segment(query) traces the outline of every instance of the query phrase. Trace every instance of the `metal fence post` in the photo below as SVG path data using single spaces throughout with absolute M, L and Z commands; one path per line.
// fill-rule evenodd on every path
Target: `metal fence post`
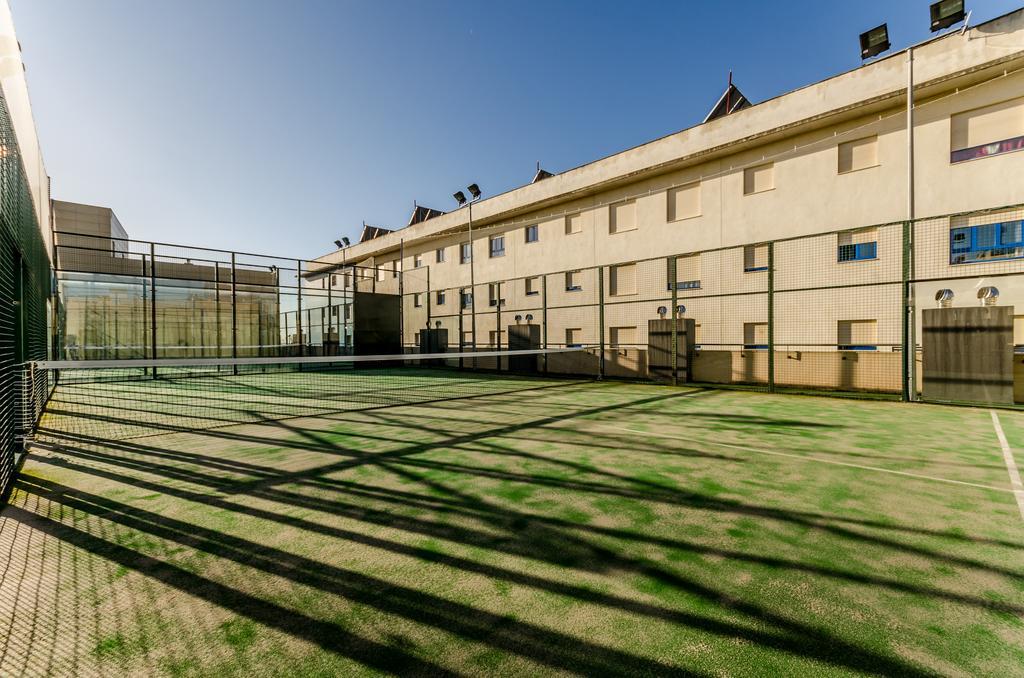
M 432 306 L 431 293 L 432 295 L 430 280 L 430 266 L 425 267 L 426 273 L 426 326 L 427 330 L 430 330 L 432 317 Z
M 912 292 L 913 244 L 912 230 L 913 222 L 906 220 L 903 224 L 902 243 L 902 284 L 901 288 L 902 298 L 902 349 L 903 353 L 902 368 L 902 400 L 909 402 L 916 400 L 916 344 L 914 336 L 915 324 L 915 312 Z
M 774 322 L 774 242 L 768 242 L 767 247 L 767 307 L 767 326 L 768 356 L 767 369 L 768 391 L 771 393 L 775 392 L 775 345 Z
M 605 318 L 604 295 L 604 267 L 600 265 L 597 270 L 599 318 L 598 322 L 599 326 L 599 350 L 598 373 L 598 379 L 603 379 L 605 372 Z
M 460 369 L 464 369 L 465 365 L 464 354 L 464 324 L 463 293 L 460 287 L 458 301 L 457 302 L 459 306 L 458 323 L 459 366 Z
M 232 358 L 238 358 L 237 297 L 237 278 L 236 253 L 232 252 L 231 256 L 231 352 Z M 232 370 L 234 374 L 238 373 L 237 365 L 234 365 Z
M 156 359 L 158 350 L 157 327 L 156 294 L 156 271 L 155 244 L 151 242 L 150 247 L 150 312 L 151 346 L 152 358 Z M 157 377 L 157 370 L 154 365 L 152 376 Z
M 545 350 L 549 348 L 548 339 L 548 312 L 547 289 L 547 274 L 541 275 L 542 285 L 542 308 L 541 312 L 542 322 L 542 346 Z M 545 375 L 548 371 L 548 358 L 547 354 L 543 354 L 542 370 Z
M 496 345 L 495 350 L 501 351 L 501 309 L 502 305 L 501 286 L 501 282 L 499 281 L 495 283 L 496 287 L 497 300 L 496 313 Z M 497 361 L 497 370 L 501 371 L 501 356 L 498 356 Z
M 400 250 L 399 259 L 395 269 L 398 274 L 399 317 L 399 330 L 400 348 L 399 353 L 404 354 L 406 345 L 405 336 L 405 309 L 404 286 L 405 269 L 404 246 L 404 238 L 400 242 Z
M 300 356 L 305 355 L 305 347 L 303 337 L 303 333 L 304 325 L 302 321 L 302 291 L 301 276 L 302 264 L 301 260 L 296 260 L 296 287 L 297 291 L 296 328 L 296 336 L 298 344 L 298 351 Z
M 672 352 L 671 360 L 672 382 L 673 385 L 678 385 L 678 333 L 677 329 L 679 316 L 678 309 L 677 261 L 676 256 L 670 256 L 668 262 L 668 269 L 669 273 L 668 278 L 671 290 L 671 311 L 670 316 L 672 319 L 670 344 Z

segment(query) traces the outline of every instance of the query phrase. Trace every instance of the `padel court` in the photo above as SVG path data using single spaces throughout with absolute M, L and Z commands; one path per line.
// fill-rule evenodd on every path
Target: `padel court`
M 425 675 L 934 675 L 1016 675 L 1024 664 L 1024 520 L 1008 463 L 1024 449 L 1024 412 L 755 393 L 605 381 L 481 374 L 443 368 L 358 367 L 341 373 L 242 373 L 138 375 L 109 373 L 64 375 L 54 391 L 0 524 L 0 552 L 5 554 L 0 618 L 12 620 L 0 659 L 15 675 L 358 675 L 385 672 Z

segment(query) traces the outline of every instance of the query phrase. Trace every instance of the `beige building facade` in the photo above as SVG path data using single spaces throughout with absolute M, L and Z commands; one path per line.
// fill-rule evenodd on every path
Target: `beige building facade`
M 976 304 L 980 287 L 999 286 L 999 304 L 1016 304 L 1024 317 L 1024 283 L 1011 274 L 1024 272 L 1024 239 L 1021 235 L 1024 151 L 1024 13 L 1024 9 L 972 28 L 936 38 L 913 49 L 913 191 L 910 181 L 907 99 L 910 52 L 896 53 L 829 79 L 649 143 L 478 202 L 472 206 L 473 238 L 469 239 L 469 208 L 465 207 L 319 257 L 318 265 L 359 264 L 380 290 L 398 286 L 395 271 L 404 271 L 405 342 L 415 346 L 415 331 L 440 321 L 467 345 L 498 346 L 514 317 L 543 311 L 547 345 L 582 344 L 618 350 L 612 363 L 634 350 L 629 369 L 642 369 L 648 323 L 670 299 L 685 306 L 684 316 L 695 318 L 701 350 L 730 353 L 703 362 L 754 373 L 771 312 L 773 345 L 787 357 L 775 359 L 784 371 L 814 352 L 876 351 L 857 360 L 894 362 L 896 383 L 885 377 L 885 388 L 899 389 L 898 355 L 903 336 L 902 285 L 909 276 L 919 305 L 931 305 L 936 289 L 952 289 L 956 305 Z M 471 277 L 468 247 L 474 260 L 476 337 L 464 320 Z

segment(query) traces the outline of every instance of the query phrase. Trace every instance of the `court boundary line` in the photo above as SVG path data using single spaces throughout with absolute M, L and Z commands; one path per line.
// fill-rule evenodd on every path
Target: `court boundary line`
M 1024 520 L 1024 484 L 1021 479 L 1012 451 L 995 410 L 990 410 L 991 419 L 1002 451 L 1004 462 L 1007 468 L 1016 501 L 1022 520 Z
M 822 458 L 811 455 L 803 455 L 763 449 L 731 443 L 709 440 L 701 440 L 674 435 L 664 434 L 605 424 L 598 424 L 598 426 L 636 434 L 647 435 L 678 440 L 686 442 L 702 444 L 710 444 L 753 453 L 790 458 L 803 461 L 809 461 L 890 474 L 924 480 L 953 484 L 1006 493 L 1018 493 L 1013 489 L 1003 488 L 977 483 L 908 472 Z M 1017 495 L 1019 502 L 1024 501 L 1024 490 Z M 1024 517 L 1024 504 L 1021 503 L 1022 517 Z

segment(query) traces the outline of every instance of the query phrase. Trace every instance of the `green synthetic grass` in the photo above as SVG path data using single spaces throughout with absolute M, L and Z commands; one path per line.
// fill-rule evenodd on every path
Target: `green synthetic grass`
M 608 383 L 526 381 L 474 396 L 183 433 L 154 428 L 151 436 L 102 441 L 103 427 L 140 426 L 138 416 L 122 412 L 91 419 L 88 435 L 52 436 L 34 447 L 0 522 L 0 550 L 10 558 L 0 573 L 0 618 L 10 630 L 0 646 L 0 674 L 193 675 L 513 674 L 884 675 L 1020 675 L 1024 664 L 1024 530 L 988 410 Z M 60 392 L 45 427 L 71 430 L 71 404 L 100 402 Z M 1024 452 L 1024 413 L 998 413 L 1012 448 Z

